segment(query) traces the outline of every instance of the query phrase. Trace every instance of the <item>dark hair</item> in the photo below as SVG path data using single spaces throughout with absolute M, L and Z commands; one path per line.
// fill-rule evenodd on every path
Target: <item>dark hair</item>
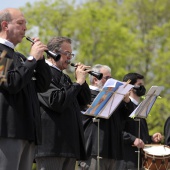
M 123 79 L 124 82 L 128 81 L 130 79 L 131 80 L 130 84 L 134 85 L 137 81 L 137 79 L 144 79 L 144 76 L 137 73 L 129 73 L 125 75 Z
M 3 21 L 7 21 L 8 22 L 12 20 L 12 17 L 9 11 L 7 10 L 3 10 L 5 11 L 1 11 L 0 14 L 0 31 L 2 31 L 1 24 Z
M 72 42 L 70 38 L 64 37 L 54 37 L 48 42 L 47 47 L 50 51 L 53 51 L 58 52 L 60 50 L 61 46 L 64 42 L 70 43 L 71 45 L 71 41 Z

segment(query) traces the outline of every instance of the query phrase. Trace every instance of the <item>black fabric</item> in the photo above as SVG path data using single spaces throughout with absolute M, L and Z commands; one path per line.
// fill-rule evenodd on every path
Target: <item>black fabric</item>
M 69 77 L 60 71 L 52 67 L 51 66 L 52 75 L 53 73 L 53 78 L 49 88 L 47 92 L 39 94 L 39 98 L 41 105 L 41 114 L 42 126 L 43 140 L 42 144 L 37 147 L 36 153 L 36 157 L 46 156 L 69 157 L 69 158 L 84 159 L 86 158 L 84 142 L 83 129 L 80 109 L 80 105 L 84 106 L 89 103 L 91 98 L 89 86 L 85 83 L 81 85 L 77 83 L 72 83 Z
M 145 144 L 149 144 L 153 141 L 151 141 L 151 137 L 149 134 L 149 132 L 146 120 L 142 118 L 141 118 L 136 119 L 136 120 L 132 118 L 128 118 L 124 123 L 123 138 L 124 143 L 123 147 L 124 153 L 124 159 L 123 159 L 126 163 L 127 169 L 130 168 L 137 168 L 138 166 L 138 148 L 133 146 L 133 144 L 136 138 L 138 138 L 142 139 Z M 140 152 L 140 167 L 142 167 L 142 149 Z M 140 119 L 140 137 L 139 134 L 139 120 Z M 134 107 L 137 107 L 135 104 Z M 129 166 L 131 167 L 128 167 Z
M 37 91 L 42 92 L 46 91 L 50 83 L 51 79 L 51 72 L 49 66 L 46 64 L 44 59 L 38 61 L 34 60 L 31 62 L 27 60 L 23 55 L 4 45 L 0 43 L 0 53 L 4 50 L 8 51 L 6 57 L 12 59 L 12 63 L 8 69 L 7 74 L 7 82 L 2 83 L 0 87 L 0 137 L 7 137 L 21 139 L 31 141 L 35 141 L 35 143 L 41 143 L 41 135 L 40 116 L 39 103 L 37 95 Z
M 122 158 L 122 131 L 122 124 L 123 120 L 125 120 L 133 110 L 133 104 L 134 103 L 130 102 L 126 104 L 125 102 L 121 102 L 121 103 L 114 113 L 113 113 L 109 119 L 104 119 L 100 118 L 99 141 L 100 144 L 99 149 L 100 147 L 99 152 L 100 156 L 105 158 L 118 160 Z M 83 115 L 83 124 L 85 137 L 86 145 L 86 149 L 88 157 L 93 156 L 97 156 L 98 152 L 97 145 L 98 147 L 98 135 L 97 137 L 98 131 L 98 126 L 97 122 L 93 122 L 92 117 L 87 115 Z M 92 102 L 98 93 L 98 91 L 91 90 Z
M 164 135 L 165 137 L 164 144 L 170 146 L 170 117 L 168 117 L 165 123 L 164 128 Z

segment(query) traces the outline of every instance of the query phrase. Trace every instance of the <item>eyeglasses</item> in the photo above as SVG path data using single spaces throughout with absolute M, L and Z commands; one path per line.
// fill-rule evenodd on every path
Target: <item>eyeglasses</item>
M 101 78 L 103 78 L 103 79 L 107 80 L 113 77 L 109 76 L 106 76 Z
M 59 50 L 59 52 L 67 56 L 68 57 L 72 58 L 76 55 L 75 54 L 68 52 L 70 51 L 65 51 Z

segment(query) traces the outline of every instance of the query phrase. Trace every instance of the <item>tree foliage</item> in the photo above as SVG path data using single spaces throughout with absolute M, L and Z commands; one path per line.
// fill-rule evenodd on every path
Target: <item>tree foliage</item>
M 45 44 L 52 36 L 67 36 L 73 39 L 73 47 L 76 54 L 75 62 L 81 62 L 91 66 L 97 63 L 109 65 L 112 69 L 112 74 L 114 78 L 121 80 L 124 75 L 129 72 L 136 72 L 144 74 L 147 90 L 154 85 L 164 86 L 164 90 L 161 94 L 161 98 L 156 101 L 151 111 L 150 115 L 147 119 L 149 127 L 151 133 L 158 131 L 163 132 L 164 123 L 169 114 L 170 107 L 168 103 L 170 97 L 169 95 L 170 91 L 169 87 L 170 81 L 169 76 L 170 72 L 169 70 L 170 62 L 169 58 L 170 30 L 170 16 L 169 12 L 170 4 L 170 0 L 130 0 L 126 1 L 120 0 L 90 0 L 76 6 L 74 0 L 71 3 L 66 0 L 42 0 L 33 4 L 29 3 L 22 9 L 28 22 L 28 32 L 29 36 L 39 36 Z M 29 54 L 29 42 L 25 42 L 18 46 L 18 50 L 26 54 Z M 73 73 L 70 74 L 72 77 Z

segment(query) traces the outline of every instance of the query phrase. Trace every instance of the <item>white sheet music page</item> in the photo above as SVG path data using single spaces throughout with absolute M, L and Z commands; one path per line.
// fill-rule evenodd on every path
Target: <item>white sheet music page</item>
M 123 99 L 125 94 L 133 87 L 133 85 L 122 82 L 111 78 L 107 80 L 101 91 L 96 97 L 89 108 L 82 114 L 84 114 L 92 116 L 97 117 L 108 119 L 118 106 Z
M 161 91 L 165 88 L 162 86 L 152 86 L 149 90 L 145 96 L 145 98 L 138 106 L 131 114 L 129 117 L 134 118 L 134 117 L 143 118 L 147 118 L 148 115 L 151 109 L 157 98 L 160 95 Z

